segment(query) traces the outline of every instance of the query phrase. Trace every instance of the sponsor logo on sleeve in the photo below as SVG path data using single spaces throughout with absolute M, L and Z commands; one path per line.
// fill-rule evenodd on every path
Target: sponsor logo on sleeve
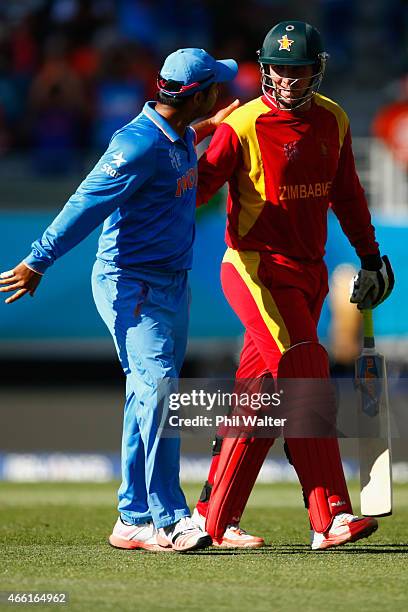
M 112 163 L 116 165 L 117 169 L 118 168 L 124 163 L 126 163 L 127 160 L 123 157 L 123 152 L 121 151 L 120 153 L 116 154 L 114 154 L 112 159 Z
M 104 163 L 101 168 L 102 171 L 113 178 L 117 178 L 121 176 L 122 175 L 109 164 L 108 163 Z
M 116 169 L 112 166 L 115 165 L 117 169 L 123 164 L 127 162 L 123 155 L 122 150 L 120 153 L 114 154 L 111 159 L 111 163 L 104 163 L 101 167 L 102 172 L 113 178 L 117 178 L 121 176 L 121 173 Z

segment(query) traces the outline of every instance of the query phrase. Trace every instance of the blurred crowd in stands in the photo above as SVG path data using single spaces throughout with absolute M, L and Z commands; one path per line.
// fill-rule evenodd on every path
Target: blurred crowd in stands
M 4 0 L 0 5 L 0 154 L 28 149 L 34 153 L 35 165 L 39 172 L 64 172 L 77 163 L 77 151 L 104 149 L 112 133 L 139 112 L 145 100 L 154 98 L 157 73 L 165 56 L 178 47 L 196 46 L 205 48 L 218 57 L 233 57 L 240 62 L 240 73 L 230 91 L 224 93 L 221 103 L 238 96 L 245 101 L 259 94 L 259 72 L 255 53 L 268 29 L 276 22 L 291 16 L 310 21 L 322 28 L 331 57 L 331 75 L 351 72 L 355 63 L 353 26 L 357 4 L 351 0 L 318 0 L 309 3 L 279 0 L 221 0 L 14 0 Z M 402 48 L 406 35 L 406 1 L 381 1 L 383 16 L 380 44 L 400 55 L 393 65 L 394 78 L 405 69 Z

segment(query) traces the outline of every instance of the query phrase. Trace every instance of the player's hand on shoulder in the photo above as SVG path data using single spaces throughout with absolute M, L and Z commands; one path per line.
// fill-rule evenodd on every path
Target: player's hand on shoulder
M 226 107 L 221 109 L 216 113 L 212 116 L 202 121 L 195 123 L 193 127 L 196 133 L 196 144 L 198 144 L 208 136 L 212 135 L 221 123 L 240 105 L 240 101 L 237 99 Z
M 8 271 L 0 273 L 0 292 L 4 293 L 15 292 L 15 293 L 6 299 L 5 303 L 11 303 L 19 299 L 28 293 L 33 296 L 42 278 L 42 274 L 39 273 L 30 268 L 23 262 L 21 262 L 14 268 Z
M 356 276 L 354 276 L 350 284 L 350 302 L 356 303 L 359 310 L 368 309 L 373 309 L 390 296 L 394 286 L 394 274 L 391 265 L 387 256 L 382 257 L 378 256 L 368 256 L 362 259 L 362 267 Z
M 217 128 L 222 122 L 225 119 L 235 110 L 239 107 L 240 103 L 239 99 L 235 99 L 230 105 L 221 109 L 211 118 L 211 120 L 215 128 Z

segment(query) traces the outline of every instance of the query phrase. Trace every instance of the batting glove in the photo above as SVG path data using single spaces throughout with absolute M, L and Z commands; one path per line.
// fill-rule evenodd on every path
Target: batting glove
M 350 303 L 356 303 L 359 310 L 368 309 L 373 309 L 385 300 L 392 292 L 394 285 L 394 275 L 391 265 L 387 256 L 369 256 L 362 259 L 362 267 L 356 276 L 354 276 L 350 284 Z

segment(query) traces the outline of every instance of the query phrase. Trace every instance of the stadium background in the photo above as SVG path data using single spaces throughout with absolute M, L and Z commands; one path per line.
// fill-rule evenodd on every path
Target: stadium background
M 407 176 L 408 119 L 398 126 L 400 149 L 395 152 L 376 127 L 376 119 L 386 106 L 400 100 L 408 117 L 407 57 L 408 3 L 395 0 L 356 3 L 351 0 L 319 0 L 308 2 L 269 0 L 230 1 L 180 0 L 176 2 L 132 0 L 10 0 L 0 7 L 0 268 L 5 271 L 25 256 L 31 243 L 49 223 L 105 147 L 112 133 L 139 112 L 145 100 L 155 98 L 155 77 L 164 57 L 177 47 L 202 46 L 218 57 L 234 57 L 240 63 L 239 79 L 228 89 L 222 89 L 221 105 L 238 96 L 243 102 L 259 94 L 259 75 L 255 53 L 269 27 L 279 20 L 294 17 L 309 21 L 321 29 L 331 58 L 321 92 L 342 104 L 350 115 L 358 168 L 370 202 L 382 250 L 389 255 L 396 271 L 397 283 L 393 297 L 375 314 L 379 344 L 388 358 L 393 377 L 404 377 L 408 360 L 406 304 L 408 273 L 404 262 L 408 237 Z M 26 299 L 9 307 L 0 302 L 0 478 L 7 480 L 107 480 L 118 476 L 120 436 L 124 384 L 111 341 L 92 303 L 90 276 L 99 230 L 50 269 L 34 300 Z M 198 215 L 194 268 L 191 275 L 193 293 L 189 350 L 183 373 L 185 377 L 224 377 L 233 375 L 243 330 L 221 294 L 218 269 L 223 252 L 224 192 Z M 209 443 L 205 439 L 183 439 L 183 477 L 201 481 L 208 465 Z M 327 262 L 331 273 L 342 261 L 358 264 L 335 219 L 330 217 Z M 263 473 L 264 480 L 293 479 L 293 474 L 277 444 Z M 408 481 L 408 466 L 402 440 L 395 440 L 396 479 Z M 332 313 L 327 302 L 319 329 L 322 340 L 330 352 Z M 350 475 L 356 475 L 355 442 L 344 442 L 344 454 Z

